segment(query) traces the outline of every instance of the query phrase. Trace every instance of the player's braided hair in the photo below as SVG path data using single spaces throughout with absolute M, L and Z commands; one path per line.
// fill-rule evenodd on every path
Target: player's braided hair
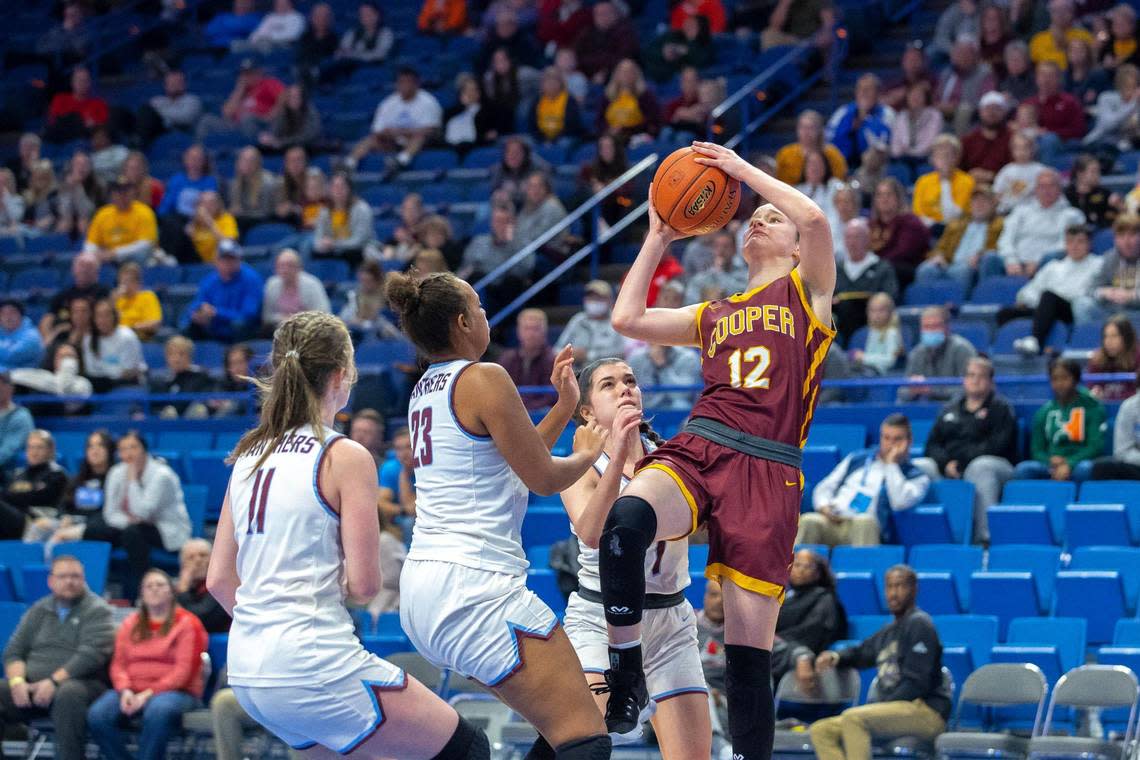
M 579 373 L 577 378 L 580 392 L 580 398 L 573 419 L 579 426 L 586 423 L 581 414 L 582 407 L 590 404 L 593 376 L 599 368 L 620 363 L 626 363 L 624 359 L 613 357 L 608 357 L 593 361 L 585 366 Z M 639 427 L 640 433 L 658 446 L 664 443 L 664 439 L 653 429 L 648 420 L 643 420 Z
M 325 312 L 305 311 L 294 315 L 283 321 L 274 332 L 271 360 L 272 372 L 268 378 L 248 378 L 257 388 L 262 398 L 261 414 L 258 426 L 244 435 L 227 459 L 231 464 L 240 456 L 257 451 L 261 453 L 254 470 L 263 463 L 289 431 L 306 424 L 311 426 L 319 438 L 324 439 L 321 404 L 332 374 L 338 370 L 346 370 L 350 381 L 355 383 L 356 373 L 351 339 L 345 324 L 338 318 Z

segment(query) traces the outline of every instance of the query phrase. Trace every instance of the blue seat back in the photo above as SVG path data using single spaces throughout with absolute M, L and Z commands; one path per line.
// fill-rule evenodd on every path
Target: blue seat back
M 995 615 L 963 614 L 961 615 L 935 615 L 933 619 L 943 646 L 965 646 L 970 652 L 974 667 L 980 667 L 988 662 L 991 649 L 998 641 L 999 620 Z
M 1114 645 L 1121 646 L 1140 647 L 1140 619 L 1120 619 L 1115 626 L 1113 640 Z
M 882 602 L 875 574 L 869 571 L 836 571 L 836 586 L 838 595 L 848 615 L 882 615 L 885 611 L 885 606 Z
M 1038 599 L 1044 601 L 1052 599 L 1055 574 L 1060 569 L 1061 551 L 1060 547 L 1032 544 L 992 545 L 988 560 L 988 569 L 994 571 L 1030 571 L 1033 575 L 1038 593 Z
M 207 507 L 208 489 L 205 485 L 187 484 L 182 486 L 184 501 L 191 526 L 192 536 L 201 538 L 204 534 L 205 518 Z
M 981 547 L 955 544 L 921 545 L 912 547 L 909 556 L 909 564 L 917 571 L 941 571 L 950 572 L 954 579 L 959 600 L 964 608 L 969 608 L 969 579 L 972 572 L 982 569 L 983 553 Z
M 803 448 L 803 459 L 801 469 L 805 478 L 817 482 L 823 479 L 834 470 L 840 459 L 840 455 L 838 447 L 834 445 L 808 445 Z
M 28 606 L 25 603 L 17 601 L 0 601 L 0 640 L 5 647 L 8 640 L 18 625 Z
M 1140 603 L 1140 547 L 1088 546 L 1081 546 L 1074 551 L 1068 566 L 1069 570 L 1113 570 L 1120 574 L 1125 600 L 1129 610 L 1134 613 Z
M 1037 646 L 1057 646 L 1063 673 L 1084 663 L 1087 640 L 1087 621 L 1079 618 L 1049 617 L 1036 617 L 1034 618 L 1016 618 L 1009 624 L 1007 643 Z
M 853 424 L 820 423 L 812 425 L 808 437 L 807 446 L 835 446 L 841 457 L 853 452 L 867 448 L 867 430 L 863 425 Z
M 206 514 L 208 519 L 216 520 L 219 516 L 232 468 L 224 462 L 228 452 L 212 450 L 210 451 L 190 451 L 187 456 L 187 464 L 193 483 L 207 487 Z
M 1113 545 L 1128 546 L 1131 542 L 1130 532 L 1125 505 L 1118 503 L 1095 504 L 1089 503 L 1069 504 L 1065 510 L 1065 527 L 1064 531 L 1065 545 L 1071 549 L 1092 545 Z
M 567 538 L 571 535 L 569 518 L 564 510 L 551 508 L 531 507 L 527 511 L 522 527 L 522 541 L 524 549 L 536 545 L 548 545 Z
M 1009 623 L 1015 618 L 1039 615 L 1041 610 L 1037 597 L 1037 590 L 1032 574 L 1026 571 L 1014 572 L 976 571 L 971 576 L 970 596 L 972 613 L 997 616 L 999 623 L 999 638 L 1004 640 Z
M 1140 482 L 1134 481 L 1106 481 L 1086 481 L 1080 488 L 1079 501 L 1086 503 L 1120 503 L 1124 505 L 1131 534 L 1133 541 L 1140 541 Z
M 848 617 L 847 639 L 861 641 L 868 638 L 890 622 L 890 615 L 876 614 L 870 615 L 852 615 Z
M 1052 612 L 1059 617 L 1084 618 L 1087 622 L 1088 641 L 1095 645 L 1111 642 L 1115 623 L 1127 613 L 1120 573 L 1116 571 L 1097 570 L 1085 571 L 1066 570 L 1057 573 L 1055 587 L 1055 600 Z
M 947 571 L 921 571 L 917 573 L 918 585 L 918 605 L 930 614 L 949 615 L 962 613 L 964 609 L 959 597 L 953 574 Z
M 40 543 L 26 543 L 16 540 L 0 541 L 0 560 L 9 570 L 14 593 L 17 600 L 27 600 L 23 585 L 23 579 L 21 568 L 26 565 L 39 565 L 45 562 L 44 544 Z
M 1031 480 L 1011 480 L 1003 487 L 1002 502 L 1008 504 L 1042 504 L 1047 508 L 1054 537 L 1059 538 L 1063 533 L 1064 525 L 1063 521 L 1064 509 L 1066 505 L 1076 500 L 1076 484 L 1067 481 Z

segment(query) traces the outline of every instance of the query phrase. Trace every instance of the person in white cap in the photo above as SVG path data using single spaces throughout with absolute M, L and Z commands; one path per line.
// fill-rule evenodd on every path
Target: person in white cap
M 1006 122 L 1008 104 L 1002 93 L 991 90 L 982 96 L 979 102 L 979 124 L 962 138 L 962 168 L 973 176 L 978 183 L 992 183 L 998 171 L 1013 159 L 1010 150 L 1010 132 Z

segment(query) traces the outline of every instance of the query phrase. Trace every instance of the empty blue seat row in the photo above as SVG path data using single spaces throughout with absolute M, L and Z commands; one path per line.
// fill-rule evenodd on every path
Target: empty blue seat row
M 1063 544 L 1071 548 L 1092 545 L 1140 545 L 1140 481 L 1088 481 L 1082 485 L 1078 496 L 1075 483 L 1064 481 L 1039 481 L 1015 480 L 1007 483 L 1003 490 L 1001 504 L 991 507 L 988 514 L 992 544 L 1018 543 Z

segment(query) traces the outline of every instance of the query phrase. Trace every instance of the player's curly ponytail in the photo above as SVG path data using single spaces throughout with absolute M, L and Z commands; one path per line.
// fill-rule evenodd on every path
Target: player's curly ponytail
M 263 398 L 258 426 L 243 436 L 227 459 L 231 464 L 244 454 L 259 453 L 257 467 L 261 465 L 290 431 L 307 424 L 323 439 L 321 404 L 333 372 L 344 369 L 350 382 L 355 382 L 356 372 L 350 335 L 345 325 L 339 318 L 324 312 L 308 311 L 296 314 L 283 321 L 274 332 L 271 360 L 272 372 L 267 378 L 250 378 Z
M 446 352 L 451 347 L 451 328 L 458 316 L 466 312 L 468 307 L 467 298 L 461 286 L 463 281 L 449 272 L 431 274 L 418 281 L 413 276 L 393 272 L 387 276 L 386 294 L 388 301 L 399 316 L 401 329 L 424 355 L 431 356 Z
M 586 424 L 581 412 L 583 407 L 590 404 L 591 400 L 593 375 L 602 367 L 620 363 L 625 364 L 625 360 L 617 357 L 606 357 L 587 364 L 579 373 L 577 378 L 580 394 L 579 401 L 574 413 L 573 419 L 577 425 Z M 651 427 L 649 420 L 643 420 L 639 426 L 640 434 L 658 446 L 662 445 L 666 441 Z

